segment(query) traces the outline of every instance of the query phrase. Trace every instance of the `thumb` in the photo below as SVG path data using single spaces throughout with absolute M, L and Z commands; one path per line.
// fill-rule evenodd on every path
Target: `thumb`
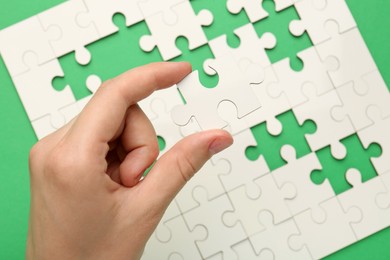
M 180 190 L 206 162 L 213 155 L 221 151 L 230 146 L 233 142 L 232 136 L 227 132 L 223 130 L 210 130 L 191 135 L 181 140 L 158 160 L 141 184 L 144 194 L 152 204 L 151 206 L 164 206 L 163 211 L 166 208 Z

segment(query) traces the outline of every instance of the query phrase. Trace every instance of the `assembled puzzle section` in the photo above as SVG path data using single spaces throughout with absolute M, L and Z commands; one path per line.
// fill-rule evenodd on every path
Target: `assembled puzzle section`
M 90 74 L 85 84 L 91 95 L 77 101 L 68 84 L 62 90 L 55 90 L 52 85 L 53 78 L 65 76 L 58 59 L 72 52 L 76 63 L 87 64 L 94 58 L 87 45 L 119 32 L 112 19 L 115 13 L 122 13 L 126 26 L 134 28 L 138 23 L 144 23 L 148 30 L 137 42 L 137 47 L 147 52 L 156 49 L 163 60 L 171 60 L 183 54 L 177 45 L 177 38 L 186 37 L 189 59 L 203 65 L 175 86 L 154 93 L 139 104 L 154 126 L 156 133 L 165 143 L 164 153 L 183 137 L 198 131 L 214 128 L 222 128 L 233 134 L 234 144 L 210 160 L 179 193 L 170 205 L 148 243 L 142 259 L 264 259 L 319 259 L 390 226 L 390 145 L 388 135 L 390 128 L 390 94 L 344 0 L 274 0 L 275 10 L 281 14 L 294 8 L 301 19 L 291 21 L 289 28 L 291 35 L 298 36 L 306 33 L 314 45 L 275 62 L 271 62 L 269 52 L 282 43 L 271 30 L 260 34 L 258 29 L 266 20 L 273 19 L 263 6 L 272 0 L 228 0 L 219 5 L 224 13 L 245 14 L 248 21 L 229 31 L 218 32 L 214 38 L 206 37 L 206 26 L 212 25 L 217 14 L 210 11 L 206 3 L 197 11 L 192 7 L 200 1 L 176 0 L 119 0 L 114 2 L 107 0 L 71 0 L 0 31 L 0 51 L 34 130 L 39 139 L 55 131 L 76 117 L 102 84 L 99 75 Z M 198 75 L 218 78 L 218 84 L 213 88 L 206 88 Z M 292 67 L 292 60 L 296 57 L 304 66 L 299 72 Z M 228 34 L 237 36 L 240 45 L 232 47 Z M 196 56 L 200 48 L 208 48 L 212 54 Z

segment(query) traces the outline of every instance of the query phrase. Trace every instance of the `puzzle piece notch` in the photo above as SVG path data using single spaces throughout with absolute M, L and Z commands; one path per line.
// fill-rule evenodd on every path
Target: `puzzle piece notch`
M 138 5 L 138 1 L 118 0 L 114 1 L 100 0 L 84 0 L 85 5 L 87 9 L 85 12 L 80 12 L 76 17 L 76 23 L 80 25 L 81 27 L 86 28 L 90 26 L 95 26 L 99 34 L 99 38 L 103 38 L 114 33 L 118 31 L 118 28 L 113 24 L 112 19 L 114 14 L 119 13 L 123 14 L 126 18 L 126 26 L 130 26 L 142 21 L 144 17 Z
M 255 250 L 261 254 L 265 251 L 268 252 L 272 252 L 274 257 L 271 259 L 312 259 L 312 258 L 307 248 L 303 248 L 300 250 L 292 250 L 289 246 L 288 240 L 290 236 L 299 232 L 298 228 L 295 223 L 293 219 L 288 219 L 280 223 L 276 223 L 274 217 L 272 213 L 268 211 L 262 211 L 258 216 L 258 220 L 265 228 L 264 230 L 255 234 L 250 236 L 250 240 L 254 246 Z
M 362 213 L 357 207 L 351 209 L 347 212 L 344 212 L 336 196 L 320 204 L 321 212 L 310 210 L 305 211 L 295 216 L 294 219 L 301 234 L 295 234 L 289 237 L 289 244 L 292 250 L 300 250 L 305 244 L 314 259 L 320 259 L 353 243 L 357 241 L 357 239 L 350 226 L 350 222 L 357 222 L 361 219 Z
M 313 170 L 320 170 L 322 167 L 315 153 L 311 153 L 301 158 L 297 158 L 295 149 L 291 145 L 286 145 L 281 148 L 281 157 L 288 163 L 284 166 L 279 168 L 272 172 L 272 174 L 279 188 L 284 189 L 290 189 L 295 191 L 296 196 L 290 198 L 286 198 L 286 204 L 293 215 L 295 215 L 308 209 L 316 209 L 319 204 L 335 196 L 335 194 L 328 180 L 326 180 L 319 186 L 312 183 L 310 179 L 310 175 Z
M 357 222 L 352 222 L 351 226 L 359 240 L 360 240 L 387 227 L 390 223 L 389 217 L 390 215 L 390 211 L 382 209 L 376 203 L 376 199 L 378 195 L 387 191 L 380 177 L 377 177 L 368 181 L 363 183 L 361 173 L 356 169 L 352 168 L 347 171 L 346 175 L 347 181 L 354 187 L 338 196 L 340 202 L 344 209 L 345 210 L 355 207 L 359 208 L 362 212 L 362 218 Z
M 80 13 L 87 12 L 87 8 L 82 0 L 73 0 L 71 1 L 67 1 L 43 12 L 38 15 L 40 21 L 50 40 L 50 43 L 55 53 L 56 57 L 60 57 L 73 51 L 75 51 L 75 56 L 78 63 L 82 65 L 86 65 L 90 62 L 91 56 L 90 52 L 84 47 L 87 45 L 101 38 L 94 24 L 89 24 L 89 26 L 85 27 L 80 26 L 77 22 L 77 17 Z
M 232 202 L 234 210 L 231 210 L 224 213 L 222 220 L 226 225 L 232 227 L 240 223 L 243 227 L 247 235 L 250 236 L 261 231 L 265 228 L 258 220 L 258 215 L 263 211 L 269 211 L 274 215 L 275 223 L 280 223 L 292 217 L 292 216 L 285 202 L 285 199 L 289 199 L 295 197 L 295 190 L 287 189 L 279 189 L 276 184 L 271 174 L 267 174 L 255 180 L 254 183 L 258 186 L 259 194 L 248 194 L 244 186 L 242 186 L 230 191 L 228 194 Z
M 388 137 L 388 134 L 390 130 L 390 116 L 384 117 L 384 113 L 382 109 L 374 105 L 367 108 L 367 116 L 372 120 L 373 124 L 367 128 L 363 129 L 357 133 L 362 143 L 366 149 L 369 149 L 372 145 L 374 143 L 380 144 L 382 151 L 381 157 L 377 158 L 372 158 L 371 161 L 375 168 L 377 173 L 381 175 L 389 171 L 390 171 L 390 166 L 389 162 L 390 158 L 390 141 Z
M 248 60 L 252 63 L 257 64 L 264 68 L 272 64 L 271 63 L 265 50 L 273 49 L 276 45 L 276 40 L 275 36 L 271 33 L 265 33 L 259 38 L 252 24 L 249 23 L 234 30 L 235 35 L 240 39 L 240 43 L 239 47 L 233 48 L 228 44 L 226 35 L 223 35 L 210 41 L 209 44 L 212 51 L 216 59 L 217 59 L 226 55 L 232 55 L 237 62 L 244 60 Z M 206 73 L 210 75 L 214 75 L 215 71 L 210 68 L 213 59 L 204 61 L 204 69 Z
M 331 34 L 330 36 L 325 28 L 326 22 L 331 21 L 338 23 L 340 30 L 340 34 L 356 27 L 356 23 L 344 0 L 302 0 L 295 3 L 295 7 L 301 19 L 302 20 L 295 20 L 291 22 L 289 28 L 291 33 L 295 36 L 302 36 L 305 31 L 307 31 L 314 45 L 316 45 L 320 43 L 331 39 Z
M 174 24 L 167 24 L 162 13 L 158 13 L 152 16 L 144 18 L 151 32 L 151 35 L 145 35 L 140 38 L 140 46 L 144 51 L 148 52 L 152 51 L 157 46 L 163 58 L 166 61 L 178 56 L 182 54 L 177 47 L 175 41 L 180 36 L 187 38 L 189 45 L 189 49 L 192 50 L 201 46 L 207 43 L 207 38 L 201 26 L 209 26 L 213 20 L 213 16 L 211 12 L 205 9 L 200 12 L 196 15 L 189 1 L 185 1 L 172 7 L 172 10 L 177 14 L 177 22 Z
M 203 87 L 199 80 L 198 71 L 195 71 L 190 74 L 178 84 L 178 88 L 187 103 L 187 105 L 175 107 L 172 111 L 172 117 L 175 123 L 179 125 L 184 125 L 188 123 L 191 117 L 195 117 L 202 129 L 224 128 L 228 124 L 221 119 L 218 113 L 218 105 L 223 101 L 227 100 L 232 102 L 237 108 L 237 117 L 242 118 L 255 110 L 260 108 L 261 104 L 254 94 L 250 84 L 263 81 L 263 71 L 256 66 L 251 65 L 243 71 L 230 55 L 218 59 L 213 62 L 213 69 L 218 72 L 219 80 L 218 84 L 215 88 L 209 89 Z
M 337 88 L 337 92 L 343 102 L 343 106 L 337 106 L 332 109 L 332 117 L 338 121 L 342 120 L 347 116 L 349 117 L 356 131 L 359 131 L 371 125 L 372 121 L 368 116 L 366 111 L 370 105 L 374 105 L 380 109 L 383 117 L 387 117 L 390 116 L 390 94 L 384 81 L 378 70 L 361 77 L 363 78 Z
M 328 70 L 335 69 L 336 64 L 328 62 L 329 63 L 323 63 L 320 58 L 314 46 L 297 54 L 298 58 L 303 62 L 304 66 L 301 71 L 296 71 L 291 68 L 290 63 L 291 62 L 289 58 L 284 59 L 272 65 L 279 80 L 273 84 L 268 86 L 268 90 L 272 97 L 279 97 L 284 92 L 289 100 L 291 108 L 299 105 L 307 101 L 307 98 L 303 92 L 302 87 L 309 82 L 315 86 L 317 94 L 321 95 L 334 89 L 332 82 L 327 74 Z
M 240 225 L 236 225 L 233 227 L 229 227 L 223 224 L 221 220 L 222 216 L 225 211 L 234 210 L 226 193 L 214 199 L 210 200 L 202 189 L 197 189 L 193 197 L 198 201 L 200 206 L 182 215 L 191 229 L 202 224 L 208 231 L 208 237 L 202 241 L 197 240 L 196 243 L 204 259 L 214 255 L 222 253 L 224 259 L 234 259 L 235 254 L 231 247 L 233 245 L 240 241 L 244 240 L 246 237 L 244 230 Z M 225 239 L 221 239 L 222 236 Z
M 331 109 L 336 106 L 342 104 L 342 103 L 336 91 L 332 90 L 322 95 L 317 94 L 317 88 L 311 84 L 305 84 L 302 89 L 308 99 L 308 101 L 294 108 L 293 109 L 299 123 L 301 124 L 309 119 L 315 122 L 317 129 L 315 133 L 306 135 L 307 141 L 311 147 L 312 151 L 316 151 L 329 145 L 330 143 L 332 154 L 335 158 L 340 159 L 344 158 L 346 155 L 346 149 L 340 142 L 340 140 L 354 133 L 355 131 L 349 119 L 347 118 L 342 121 L 337 121 L 332 118 L 331 113 Z M 328 129 L 332 129 L 332 131 L 328 131 Z
M 249 18 L 250 22 L 253 23 L 257 22 L 267 17 L 268 17 L 268 15 L 267 11 L 263 8 L 262 3 L 263 5 L 263 0 L 228 0 L 227 3 L 227 8 L 231 14 L 237 14 L 243 10 L 245 10 L 246 13 Z M 291 0 L 274 0 L 275 6 L 275 10 L 278 12 L 283 10 L 293 5 L 293 1 Z

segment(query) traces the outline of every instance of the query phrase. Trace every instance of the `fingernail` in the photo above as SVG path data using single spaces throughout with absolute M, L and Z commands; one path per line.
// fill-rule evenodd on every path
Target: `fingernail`
M 210 154 L 213 155 L 218 153 L 229 147 L 233 142 L 233 139 L 223 138 L 217 138 L 210 144 L 209 149 Z

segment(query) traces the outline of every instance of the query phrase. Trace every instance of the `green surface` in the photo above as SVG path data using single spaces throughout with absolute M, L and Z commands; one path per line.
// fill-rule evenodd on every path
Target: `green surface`
M 23 259 L 27 227 L 29 200 L 28 159 L 29 149 L 37 141 L 29 121 L 2 60 L 0 58 L 0 104 L 2 108 L 0 115 L 1 128 L 0 137 L 0 259 Z M 98 42 L 90 44 L 88 48 L 92 54 L 92 62 L 86 66 L 79 66 L 74 60 L 73 53 L 60 58 L 60 62 L 65 74 L 64 78 L 55 79 L 52 84 L 59 90 L 69 83 L 78 100 L 89 94 L 84 82 L 89 74 L 97 74 L 104 80 L 112 77 L 130 68 L 161 59 L 157 50 L 145 54 L 138 46 L 139 37 L 149 33 L 146 24 L 142 22 L 129 28 L 125 27 L 123 15 L 116 15 L 113 22 L 120 28 L 119 32 Z M 390 86 L 390 50 L 388 44 L 390 37 L 388 9 L 390 11 L 390 1 L 384 0 L 346 0 L 386 82 Z M 292 58 L 292 66 L 298 70 L 302 65 L 298 59 L 294 59 L 297 52 L 312 45 L 306 34 L 298 38 L 291 37 L 287 30 L 289 21 L 297 17 L 294 7 L 279 13 L 273 12 L 273 2 L 267 2 L 264 7 L 272 13 L 267 19 L 254 25 L 259 35 L 267 31 L 274 32 L 278 39 L 278 46 L 268 53 L 272 62 L 288 57 Z M 272 169 L 279 167 L 284 164 L 277 152 L 283 143 L 289 143 L 297 149 L 299 157 L 309 152 L 306 142 L 302 139 L 305 133 L 312 131 L 313 126 L 299 126 L 291 113 L 287 112 L 279 117 L 285 129 L 279 137 L 268 136 L 264 123 L 252 129 L 257 140 L 268 144 L 269 150 L 252 148 L 252 152 L 248 151 L 248 157 L 252 159 L 260 154 L 264 155 Z M 236 28 L 248 22 L 245 12 L 232 16 L 224 8 L 224 0 L 192 0 L 196 13 L 205 7 L 214 13 L 215 20 L 212 26 L 204 29 L 209 40 L 223 34 L 228 34 L 228 41 L 231 46 L 239 46 L 239 41 L 232 32 Z M 388 245 L 390 238 L 390 229 L 386 229 L 345 249 L 332 255 L 327 259 L 390 259 L 390 249 Z M 61 0 L 30 0 L 12 1 L 0 0 L 0 29 L 4 28 L 65 1 Z M 317 152 L 321 162 L 327 166 L 326 171 L 330 172 L 334 168 L 342 172 L 348 166 L 353 165 L 358 168 L 365 169 L 371 174 L 372 167 L 367 160 L 371 155 L 377 156 L 381 149 L 375 146 L 367 152 L 362 149 L 354 136 L 343 140 L 351 153 L 346 161 L 336 161 L 330 157 L 327 148 Z M 190 60 L 196 68 L 201 69 L 203 60 L 213 57 L 207 45 L 193 51 L 187 51 L 187 41 L 181 37 L 176 43 L 184 54 L 174 60 Z M 211 77 L 201 74 L 202 83 L 209 87 L 216 86 L 217 76 Z M 342 188 L 342 183 L 334 183 L 335 189 Z M 163 140 L 159 141 L 163 149 Z M 320 181 L 313 177 L 313 181 Z

